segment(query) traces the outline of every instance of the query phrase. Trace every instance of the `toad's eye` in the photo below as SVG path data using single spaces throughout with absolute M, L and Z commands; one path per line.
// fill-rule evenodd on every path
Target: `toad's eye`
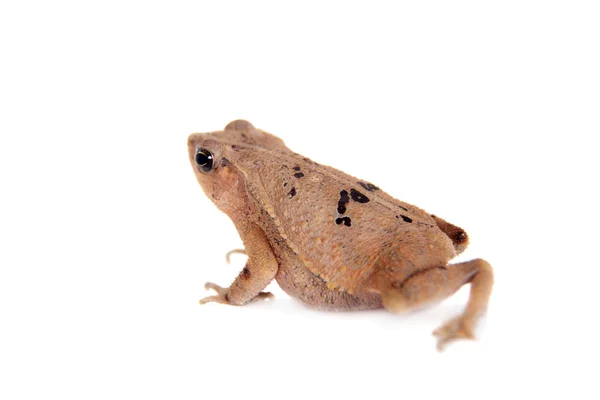
M 209 172 L 213 166 L 213 156 L 211 152 L 205 149 L 198 149 L 195 156 L 195 160 L 197 164 L 198 168 L 205 172 Z

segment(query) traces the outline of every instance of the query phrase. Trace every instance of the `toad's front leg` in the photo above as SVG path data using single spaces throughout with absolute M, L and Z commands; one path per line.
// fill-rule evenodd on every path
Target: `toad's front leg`
M 207 283 L 205 287 L 216 291 L 217 295 L 204 298 L 199 302 L 202 304 L 209 302 L 216 302 L 233 305 L 243 305 L 254 299 L 273 297 L 270 293 L 261 292 L 274 278 L 277 272 L 278 266 L 277 262 L 263 230 L 255 224 L 245 224 L 241 226 L 236 226 L 244 244 L 248 259 L 245 267 L 234 281 L 229 288 L 223 288 L 212 283 Z

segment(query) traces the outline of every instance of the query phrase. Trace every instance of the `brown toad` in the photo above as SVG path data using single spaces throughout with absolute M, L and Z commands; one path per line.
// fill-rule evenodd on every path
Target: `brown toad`
M 223 131 L 191 134 L 188 140 L 189 155 L 197 180 L 208 197 L 231 218 L 243 241 L 248 259 L 245 267 L 228 289 L 207 282 L 206 288 L 215 290 L 217 295 L 202 299 L 201 304 L 212 301 L 235 305 L 243 305 L 254 299 L 271 295 L 262 291 L 274 278 L 285 292 L 314 308 L 329 310 L 358 310 L 384 307 L 393 312 L 408 311 L 450 296 L 464 284 L 471 283 L 470 297 L 463 313 L 435 330 L 439 349 L 455 338 L 473 338 L 473 327 L 480 315 L 486 310 L 493 284 L 493 272 L 489 263 L 481 259 L 455 264 L 447 263 L 467 247 L 468 237 L 465 231 L 416 207 L 393 198 L 374 185 L 355 178 L 333 168 L 318 164 L 289 150 L 279 138 L 255 128 L 248 121 L 236 120 L 227 125 Z

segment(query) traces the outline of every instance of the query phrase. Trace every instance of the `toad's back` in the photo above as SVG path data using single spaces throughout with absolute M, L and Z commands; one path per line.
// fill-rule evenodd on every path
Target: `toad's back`
M 372 184 L 357 179 L 333 168 L 317 164 L 286 149 L 266 149 L 259 146 L 237 146 L 238 162 L 251 159 L 253 164 L 245 167 L 248 191 L 259 203 L 260 208 L 267 210 L 279 236 L 299 258 L 300 262 L 326 282 L 329 288 L 355 292 L 370 277 L 378 261 L 382 256 L 395 258 L 399 265 L 403 263 L 411 265 L 413 270 L 436 265 L 444 265 L 456 255 L 452 242 L 438 227 L 434 218 L 419 208 L 394 199 Z

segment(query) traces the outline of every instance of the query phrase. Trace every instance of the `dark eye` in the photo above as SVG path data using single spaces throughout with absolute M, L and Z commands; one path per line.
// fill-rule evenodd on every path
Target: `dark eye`
M 205 172 L 209 172 L 213 166 L 213 156 L 211 152 L 205 149 L 198 149 L 195 156 L 195 160 L 199 168 Z

